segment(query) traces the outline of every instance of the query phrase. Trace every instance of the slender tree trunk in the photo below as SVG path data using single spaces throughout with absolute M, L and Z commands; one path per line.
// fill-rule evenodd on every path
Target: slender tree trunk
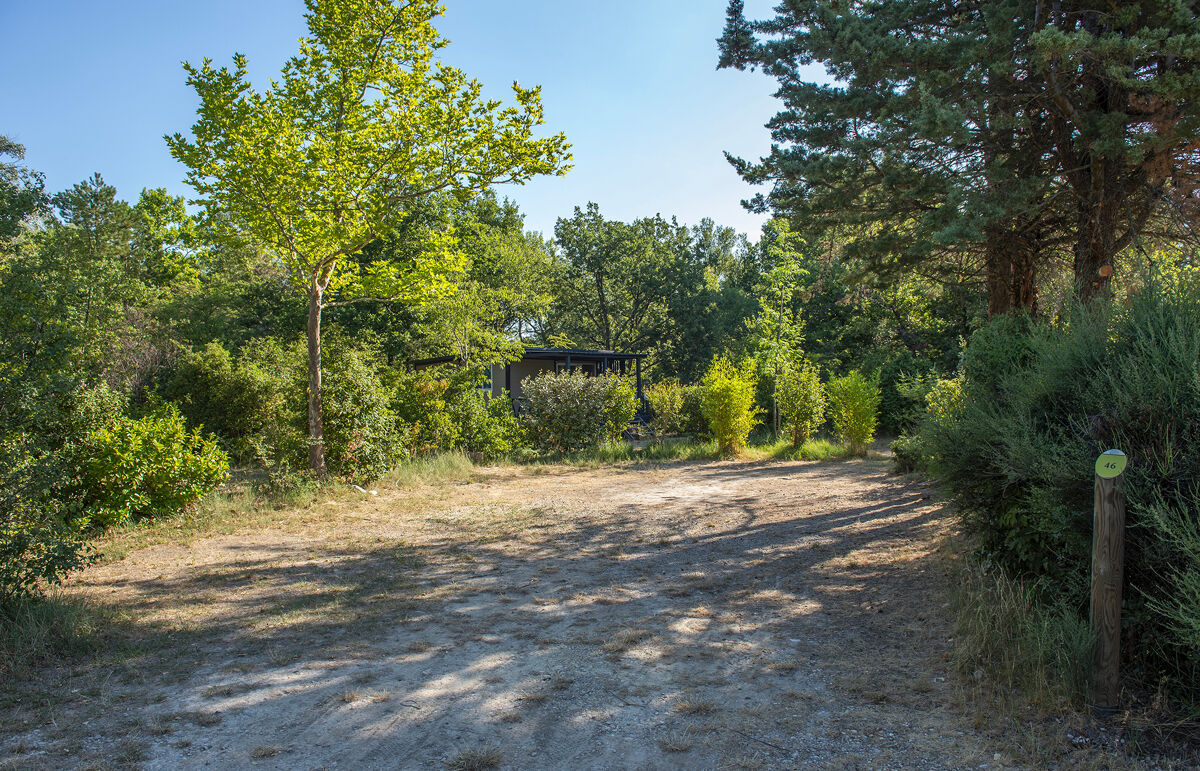
M 320 327 L 323 302 L 323 287 L 318 279 L 314 279 L 308 288 L 308 296 L 309 308 L 307 326 L 308 360 L 308 432 L 310 468 L 319 479 L 324 479 L 327 475 L 324 453 L 322 405 L 321 396 L 322 374 Z

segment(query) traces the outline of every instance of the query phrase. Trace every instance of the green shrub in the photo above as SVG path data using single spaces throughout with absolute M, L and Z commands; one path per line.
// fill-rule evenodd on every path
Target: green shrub
M 299 338 L 289 343 L 273 338 L 258 338 L 247 341 L 239 350 L 235 358 L 233 387 L 241 390 L 241 394 L 231 401 L 241 407 L 237 420 L 226 423 L 234 428 L 231 439 L 238 458 L 243 461 L 252 461 L 269 468 L 280 467 L 308 468 L 306 398 L 307 370 L 305 345 Z
M 637 412 L 636 391 L 628 379 L 610 375 L 590 377 L 580 373 L 547 373 L 524 379 L 521 386 L 525 400 L 521 416 L 527 427 L 531 439 L 539 449 L 556 452 L 570 452 L 589 447 L 595 447 L 605 441 L 618 439 Z
M 322 355 L 322 397 L 326 464 L 333 474 L 355 481 L 368 481 L 380 477 L 395 465 L 404 455 L 403 439 L 393 407 L 397 393 L 384 383 L 379 374 L 378 356 L 373 349 L 352 347 L 347 341 L 340 341 Z
M 405 454 L 412 457 L 423 457 L 456 447 L 460 441 L 459 428 L 450 412 L 448 400 L 454 398 L 451 381 L 431 370 L 400 371 L 393 376 L 393 395 L 391 405 L 398 419 Z
M 982 553 L 1017 576 L 1048 582 L 1081 613 L 1086 612 L 1092 536 L 1093 467 L 1099 452 L 1116 447 L 1128 454 L 1129 464 L 1123 478 L 1127 509 L 1124 627 L 1125 649 L 1135 655 L 1130 668 L 1156 684 L 1164 675 L 1184 699 L 1200 702 L 1200 647 L 1196 584 L 1200 571 L 1195 480 L 1200 479 L 1200 289 L 1188 279 L 1150 283 L 1121 307 L 1098 303 L 1075 309 L 1053 324 L 1034 325 L 1019 319 L 998 319 L 973 336 L 964 354 L 960 392 L 943 394 L 950 408 L 929 416 L 920 433 L 936 475 L 953 496 L 966 530 L 976 538 Z
M 685 390 L 678 380 L 671 379 L 654 384 L 645 389 L 645 394 L 651 413 L 651 426 L 658 433 L 664 435 L 673 435 L 683 433 L 685 428 L 684 413 L 684 400 Z
M 914 416 L 911 422 L 916 424 L 917 430 L 905 432 L 888 446 L 893 452 L 893 469 L 899 473 L 907 473 L 918 470 L 929 471 L 933 462 L 927 436 L 934 425 L 944 425 L 954 419 L 963 402 L 962 377 L 937 379 L 929 378 L 916 381 L 906 386 L 906 393 L 918 394 L 923 402 L 924 409 L 920 416 Z
M 892 453 L 892 468 L 896 473 L 904 474 L 924 469 L 923 454 L 921 447 L 920 435 L 905 433 L 889 443 L 889 449 Z
M 304 352 L 297 345 L 287 346 L 272 338 L 250 340 L 234 357 L 220 343 L 209 343 L 202 351 L 183 353 L 162 389 L 164 397 L 177 404 L 191 425 L 216 435 L 235 461 L 268 463 L 278 459 L 282 447 L 294 449 L 298 438 L 287 427 L 289 419 L 285 406 L 288 398 L 294 396 L 296 381 L 304 377 Z
M 681 425 L 681 433 L 692 436 L 701 442 L 711 438 L 711 429 L 705 416 L 703 408 L 703 387 L 699 384 L 683 386 L 680 415 Z
M 524 426 L 514 413 L 512 401 L 506 397 L 487 398 L 476 390 L 472 389 L 461 392 L 449 403 L 449 414 L 458 435 L 458 448 L 487 460 L 492 460 L 509 455 L 525 445 Z
M 878 380 L 865 378 L 859 371 L 851 371 L 845 376 L 831 379 L 826 388 L 828 396 L 830 414 L 834 429 L 839 439 L 847 444 L 853 454 L 862 455 L 874 437 L 881 397 Z
M 38 597 L 46 586 L 60 583 L 65 576 L 85 566 L 94 556 L 86 542 L 84 514 L 87 503 L 79 482 L 84 453 L 80 445 L 84 437 L 106 425 L 127 406 L 127 399 L 102 384 L 93 388 L 74 382 L 56 393 L 32 389 L 34 396 L 19 407 L 18 420 L 0 424 L 0 606 L 11 608 Z
M 751 366 L 738 367 L 726 357 L 721 356 L 714 359 L 702 382 L 702 407 L 704 415 L 718 444 L 718 451 L 723 454 L 732 454 L 743 448 L 752 429 L 757 425 L 759 410 L 755 401 L 757 378 Z
M 65 576 L 85 566 L 92 558 L 77 516 L 82 507 L 80 500 L 69 487 L 69 480 L 76 471 L 58 454 L 35 456 L 11 446 L 0 450 L 0 463 L 4 463 L 4 471 L 0 476 L 0 613 L 36 596 L 46 584 L 59 584 Z
M 826 395 L 816 367 L 806 361 L 788 361 L 780 373 L 777 391 L 780 414 L 791 429 L 793 447 L 798 448 L 814 435 L 824 421 Z
M 228 477 L 228 457 L 212 438 L 204 438 L 198 430 L 187 431 L 183 417 L 174 405 L 164 404 L 140 419 L 118 417 L 108 426 L 93 432 L 84 439 L 83 486 L 88 504 L 84 517 L 89 526 L 103 528 L 133 520 L 149 519 L 176 514 L 202 497 Z

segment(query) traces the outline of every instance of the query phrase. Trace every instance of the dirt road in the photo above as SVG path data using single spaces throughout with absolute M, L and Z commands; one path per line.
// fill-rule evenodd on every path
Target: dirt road
M 925 485 L 889 476 L 880 461 L 687 463 L 647 469 L 491 469 L 469 484 L 392 491 L 334 502 L 259 530 L 137 550 L 119 562 L 92 568 L 70 590 L 125 608 L 155 643 L 98 689 L 83 690 L 51 710 L 53 727 L 30 720 L 5 743 L 11 764 L 58 767 L 102 762 L 158 769 L 219 768 L 705 769 L 710 768 L 998 768 L 1006 761 L 952 706 L 946 654 L 951 644 L 943 565 L 935 550 L 950 524 Z M 68 688 L 78 673 L 64 673 L 55 688 Z

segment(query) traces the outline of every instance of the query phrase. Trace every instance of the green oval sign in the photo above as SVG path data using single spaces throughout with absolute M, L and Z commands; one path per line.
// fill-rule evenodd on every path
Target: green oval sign
M 1095 465 L 1095 471 L 1096 475 L 1102 478 L 1114 478 L 1122 474 L 1126 467 L 1127 463 L 1127 457 L 1121 450 L 1111 449 L 1101 454 L 1098 458 Z

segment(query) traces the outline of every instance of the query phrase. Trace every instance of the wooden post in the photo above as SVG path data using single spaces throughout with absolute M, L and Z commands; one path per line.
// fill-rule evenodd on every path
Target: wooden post
M 1117 709 L 1119 693 L 1119 667 L 1124 548 L 1125 502 L 1121 488 L 1121 476 L 1105 477 L 1098 473 L 1095 478 L 1094 495 L 1094 530 L 1090 613 L 1091 627 L 1096 639 L 1096 647 L 1092 675 L 1092 700 L 1095 713 L 1099 716 L 1111 716 Z

